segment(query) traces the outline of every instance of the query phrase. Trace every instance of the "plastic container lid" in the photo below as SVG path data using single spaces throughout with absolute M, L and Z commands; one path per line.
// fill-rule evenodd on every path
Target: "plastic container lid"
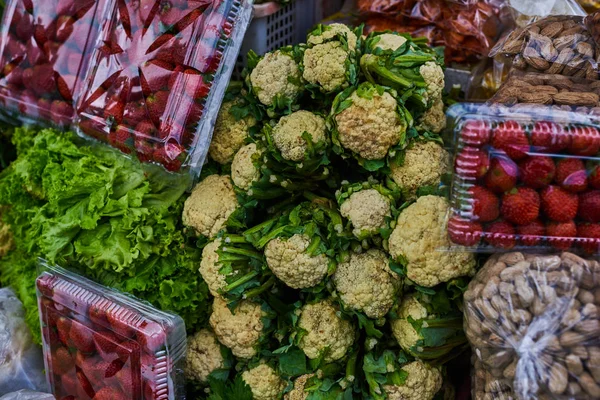
M 182 366 L 186 349 L 186 335 L 184 322 L 180 317 L 156 309 L 127 295 L 102 286 L 61 268 L 41 263 L 43 270 L 36 282 L 47 377 L 53 393 L 57 399 L 165 399 L 177 399 L 184 395 Z

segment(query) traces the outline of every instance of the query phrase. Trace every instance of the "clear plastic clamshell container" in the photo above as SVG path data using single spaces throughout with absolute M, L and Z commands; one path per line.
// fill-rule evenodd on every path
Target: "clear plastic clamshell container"
M 186 348 L 186 336 L 184 322 L 180 317 L 160 311 L 129 296 L 97 284 L 63 269 L 42 262 L 43 270 L 36 282 L 47 377 L 53 393 L 57 399 L 110 399 L 114 400 L 159 399 L 178 399 L 184 397 L 184 385 L 182 369 Z
M 514 107 L 462 104 L 451 107 L 449 114 L 456 147 L 451 194 L 451 213 L 448 224 L 448 233 L 454 243 L 481 252 L 514 249 L 532 249 L 550 251 L 573 251 L 596 255 L 600 249 L 600 121 L 598 109 L 578 108 L 576 112 L 567 107 L 520 104 Z

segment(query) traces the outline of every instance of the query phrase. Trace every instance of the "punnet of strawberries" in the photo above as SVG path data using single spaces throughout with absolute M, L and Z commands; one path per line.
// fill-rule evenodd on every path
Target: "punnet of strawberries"
M 449 234 L 454 244 L 492 250 L 505 250 L 517 247 L 564 251 L 568 250 L 596 254 L 600 249 L 600 156 L 600 132 L 598 122 L 581 116 L 574 118 L 567 112 L 536 107 L 503 113 L 494 108 L 480 107 L 463 112 L 455 121 L 456 154 L 454 166 L 452 197 L 452 213 L 448 225 Z
M 180 317 L 162 312 L 116 292 L 110 290 L 60 268 L 46 266 L 47 270 L 41 274 L 36 283 L 42 328 L 47 379 L 57 400 L 109 399 L 114 400 L 151 399 L 175 399 L 182 394 L 181 377 L 177 372 L 185 352 L 185 326 Z

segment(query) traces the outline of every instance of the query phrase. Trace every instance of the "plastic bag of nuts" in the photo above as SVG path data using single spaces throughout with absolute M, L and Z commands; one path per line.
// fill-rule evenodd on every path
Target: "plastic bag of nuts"
M 465 331 L 473 349 L 474 357 L 474 400 L 508 399 L 600 399 L 600 262 L 583 259 L 571 253 L 563 253 L 559 255 L 534 255 L 515 252 L 492 256 L 470 284 L 465 294 Z
M 593 80 L 599 80 L 598 62 L 600 61 L 600 50 L 582 16 L 550 16 L 532 23 L 524 28 L 517 28 L 495 46 L 490 53 L 491 57 L 501 54 L 512 58 L 513 68 L 521 70 L 542 72 L 548 74 L 558 74 Z

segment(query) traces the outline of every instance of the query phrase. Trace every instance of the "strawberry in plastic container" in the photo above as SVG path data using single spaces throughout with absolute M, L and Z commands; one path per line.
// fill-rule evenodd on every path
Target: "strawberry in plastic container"
M 74 115 L 73 104 L 81 69 L 86 68 L 87 60 L 85 54 L 88 38 L 93 37 L 97 29 L 95 21 L 97 9 L 103 7 L 103 0 L 11 0 L 7 5 L 3 21 L 3 31 L 0 61 L 0 102 L 9 112 L 16 113 L 21 119 L 50 120 L 57 125 L 66 125 L 72 123 Z
M 128 296 L 106 288 L 57 267 L 44 266 L 45 270 L 36 281 L 47 376 L 56 399 L 109 399 L 113 400 L 160 399 L 175 399 L 182 395 L 181 365 L 186 349 L 185 327 L 181 318 L 157 310 Z
M 222 40 L 231 34 L 232 24 L 227 18 L 233 2 L 224 0 L 138 0 L 112 2 L 109 18 L 101 31 L 101 38 L 91 57 L 96 66 L 86 78 L 84 95 L 78 108 L 81 129 L 87 134 L 110 144 L 126 153 L 135 153 L 140 160 L 157 162 L 174 171 L 179 170 L 188 157 L 188 152 L 194 143 L 199 123 L 204 114 L 204 108 L 222 58 Z

